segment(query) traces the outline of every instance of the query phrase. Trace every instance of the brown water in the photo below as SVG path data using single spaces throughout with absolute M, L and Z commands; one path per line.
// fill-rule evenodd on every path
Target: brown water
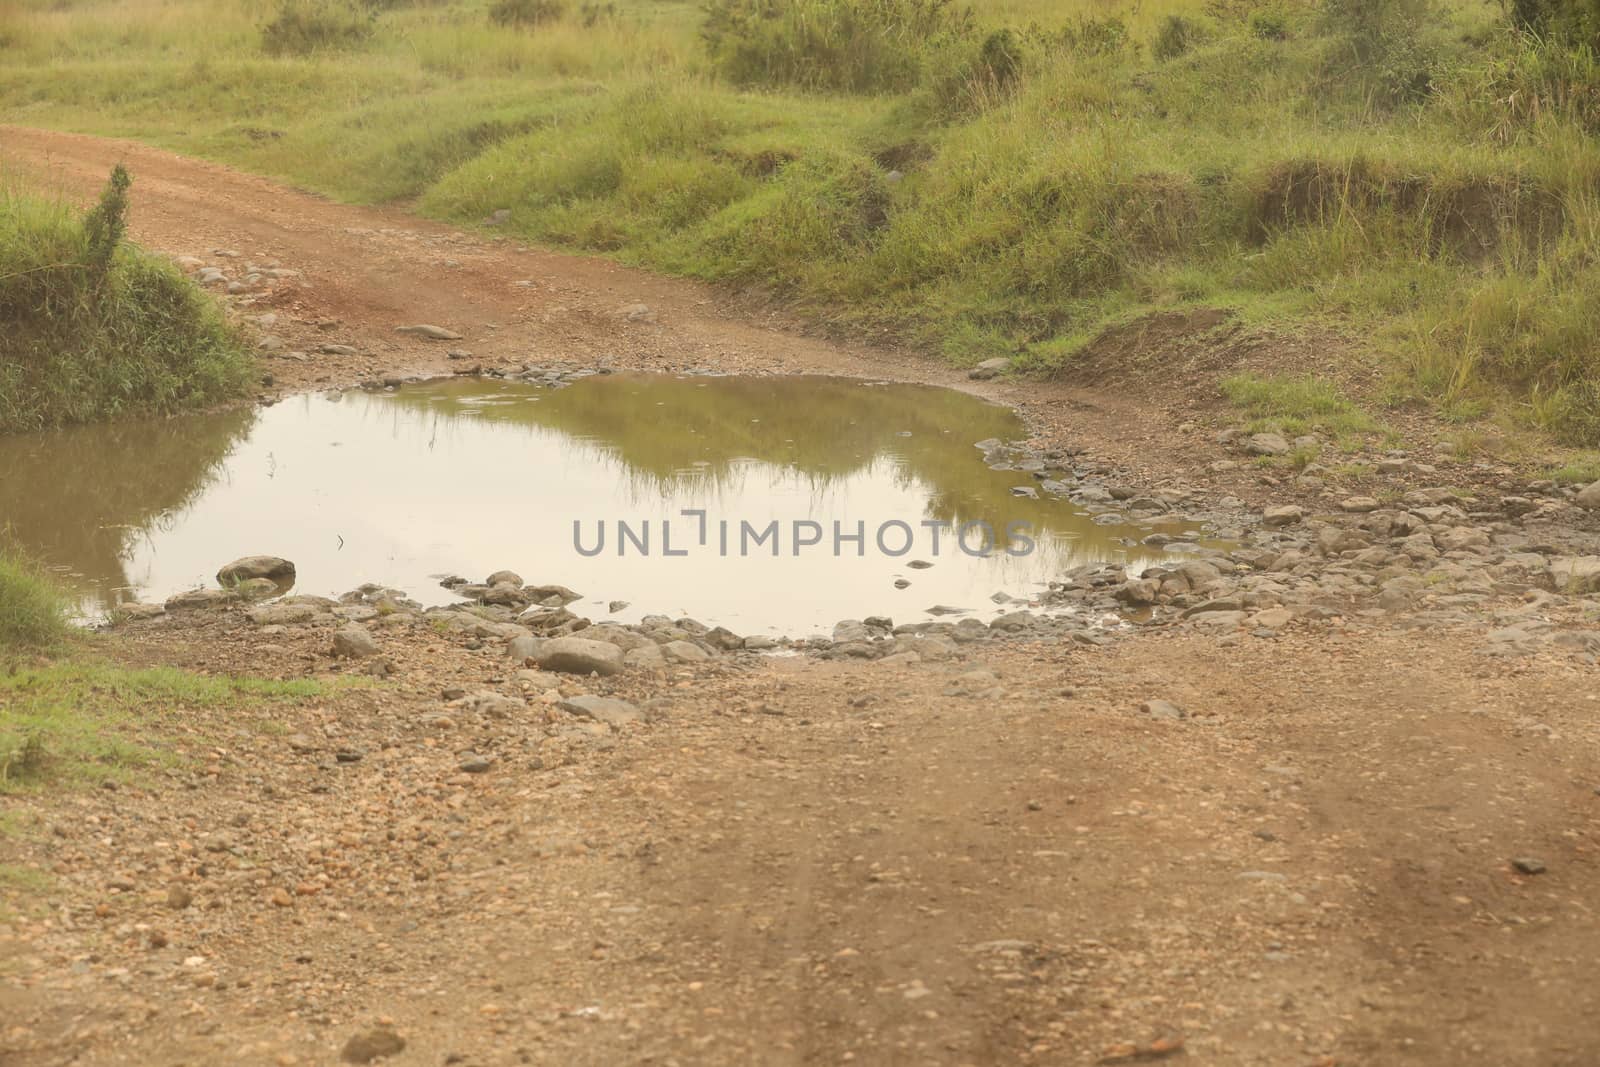
M 127 423 L 0 439 L 0 523 L 13 539 L 65 576 L 92 607 L 152 598 L 210 583 L 219 565 L 247 553 L 284 555 L 299 566 L 297 592 L 336 595 L 368 580 L 400 588 L 424 603 L 448 602 L 438 577 L 453 572 L 476 580 L 503 567 L 533 582 L 566 584 L 586 595 L 574 608 L 595 618 L 684 613 L 743 632 L 809 633 L 873 613 L 911 622 L 938 604 L 992 616 L 997 592 L 1027 600 L 1071 565 L 1104 559 L 1140 563 L 1152 550 L 1129 546 L 1149 528 L 1101 524 L 1063 499 L 1013 496 L 1013 487 L 1039 485 L 1029 472 L 990 470 L 974 442 L 1026 435 L 1014 412 L 950 390 L 829 378 L 594 376 L 561 390 L 469 379 L 383 392 L 304 395 L 262 410 L 162 421 Z M 989 524 L 999 545 L 983 555 L 984 529 L 970 525 L 960 548 L 951 529 L 924 526 L 937 521 Z M 1034 549 L 1002 533 L 1026 523 Z M 609 616 L 608 601 L 630 602 Z

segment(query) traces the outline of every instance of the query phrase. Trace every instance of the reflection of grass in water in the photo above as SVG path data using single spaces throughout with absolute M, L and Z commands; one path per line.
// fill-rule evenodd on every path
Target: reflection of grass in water
M 8 537 L 28 553 L 52 565 L 72 568 L 95 585 L 102 603 L 109 607 L 117 597 L 110 590 L 127 582 L 122 559 L 131 542 L 161 524 L 166 513 L 188 506 L 219 473 L 224 460 L 255 422 L 255 413 L 247 409 L 181 419 L 114 422 L 0 439 L 0 522 Z
M 1121 529 L 1095 526 L 1063 501 L 1010 496 L 1011 486 L 1036 484 L 1029 473 L 989 471 L 973 446 L 983 438 L 1018 439 L 1025 431 L 1013 412 L 953 390 L 913 385 L 872 385 L 855 380 L 817 377 L 691 377 L 601 375 L 560 390 L 528 389 L 537 402 L 484 402 L 486 394 L 517 396 L 520 386 L 459 383 L 393 394 L 386 401 L 426 419 L 441 411 L 487 423 L 557 431 L 573 447 L 585 450 L 584 460 L 615 463 L 635 500 L 691 499 L 696 506 L 735 496 L 757 462 L 819 495 L 853 477 L 884 471 L 901 487 L 920 485 L 928 495 L 924 517 L 953 524 L 984 520 L 1001 532 L 1010 521 L 1027 522 L 1035 532 L 1050 530 L 1074 535 L 1066 544 L 1051 538 L 1040 550 L 1063 556 L 1095 545 L 1103 554 L 1121 552 L 1110 541 Z M 870 524 L 897 516 L 860 515 Z

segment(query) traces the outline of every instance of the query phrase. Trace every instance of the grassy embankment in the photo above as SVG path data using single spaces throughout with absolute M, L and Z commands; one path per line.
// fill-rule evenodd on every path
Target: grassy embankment
M 221 309 L 167 261 L 144 253 L 124 240 L 131 178 L 118 166 L 98 204 L 80 219 L 63 206 L 0 184 L 0 362 L 0 434 L 139 413 L 167 413 L 217 402 L 242 394 L 252 365 L 239 338 L 225 321 Z
M 1600 444 L 1600 142 L 1600 69 L 1582 9 L 1520 0 L 1509 8 L 1468 0 L 1155 0 L 1146 4 L 981 0 L 970 17 L 936 0 L 713 0 L 708 10 L 680 0 L 443 2 L 290 0 L 264 13 L 240 0 L 19 0 L 0 21 L 0 115 L 14 121 L 137 136 L 370 203 L 412 198 L 424 213 L 469 223 L 510 208 L 510 232 L 546 243 L 602 252 L 672 272 L 770 289 L 844 329 L 916 340 L 963 362 L 1006 353 L 1041 371 L 1070 367 L 1103 328 L 1163 309 L 1218 305 L 1248 324 L 1314 325 L 1352 338 L 1339 358 L 1373 360 L 1385 385 L 1371 401 L 1428 404 L 1448 418 L 1541 427 L 1572 444 Z

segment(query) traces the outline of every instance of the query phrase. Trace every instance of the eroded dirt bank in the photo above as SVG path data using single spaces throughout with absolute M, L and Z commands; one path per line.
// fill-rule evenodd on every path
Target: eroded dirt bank
M 317 1064 L 393 1052 L 393 1063 L 838 1063 L 1588 1064 L 1595 1061 L 1593 960 L 1600 952 L 1595 577 L 1593 520 L 1567 493 L 1506 471 L 1454 469 L 1431 455 L 1396 465 L 1383 501 L 1263 480 L 1210 433 L 1177 428 L 1188 412 L 1056 386 L 973 383 L 911 357 L 832 346 L 722 314 L 712 293 L 589 260 L 521 251 L 391 214 L 340 207 L 206 164 L 90 139 L 3 129 L 0 152 L 85 193 L 124 155 L 140 181 L 135 237 L 172 254 L 296 271 L 245 293 L 271 347 L 275 391 L 480 364 L 831 371 L 963 384 L 1025 405 L 1045 442 L 1085 447 L 1108 462 L 1102 480 L 1204 501 L 1235 492 L 1244 540 L 1228 559 L 1154 580 L 1085 574 L 1063 596 L 1154 611 L 1156 624 L 1123 636 L 1043 625 L 929 634 L 846 633 L 828 655 L 760 656 L 687 630 L 638 640 L 691 645 L 600 678 L 535 670 L 545 633 L 514 649 L 522 604 L 454 619 L 364 602 L 210 603 L 124 624 L 108 641 L 127 661 L 283 677 L 382 677 L 256 724 L 206 712 L 166 727 L 177 761 L 133 789 L 8 797 L 4 860 L 46 872 L 52 887 L 0 927 L 0 1058 L 20 1064 Z M 356 621 L 375 648 L 335 659 L 335 633 Z M 464 335 L 434 343 L 393 330 L 423 321 Z

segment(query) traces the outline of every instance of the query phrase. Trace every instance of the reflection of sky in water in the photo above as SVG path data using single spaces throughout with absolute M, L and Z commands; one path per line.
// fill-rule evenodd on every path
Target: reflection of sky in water
M 457 383 L 384 395 L 304 396 L 264 410 L 194 499 L 143 524 L 123 541 L 125 580 L 144 599 L 211 582 L 218 565 L 238 556 L 266 552 L 296 561 L 299 592 L 337 594 L 367 580 L 396 586 L 428 604 L 451 600 L 434 576 L 450 571 L 475 579 L 505 566 L 535 583 L 565 583 L 586 595 L 575 609 L 599 619 L 612 598 L 632 603 L 619 617 L 683 612 L 742 631 L 812 632 L 844 618 L 883 613 L 908 622 L 938 603 L 994 614 L 996 591 L 1026 597 L 1072 564 L 1124 555 L 1114 537 L 1142 531 L 1096 526 L 1065 502 L 1014 498 L 1010 486 L 1034 484 L 1031 475 L 985 469 L 972 441 L 996 432 L 1021 435 L 1012 415 L 971 398 L 912 387 L 848 388 L 832 380 L 819 404 L 867 398 L 861 414 L 841 413 L 835 448 L 822 457 L 830 442 L 746 439 L 727 430 L 728 410 L 718 410 L 720 379 L 672 384 L 715 421 L 679 427 L 669 406 L 653 401 L 651 379 L 589 381 L 554 393 L 486 383 Z M 961 520 L 1029 521 L 1039 545 L 1032 555 L 973 558 L 956 550 L 947 531 L 935 557 L 923 519 L 953 516 Z M 737 555 L 739 521 L 761 528 L 779 520 L 782 554 Z M 880 554 L 873 542 L 878 524 L 900 519 L 916 531 L 913 551 L 898 559 Z M 914 409 L 923 394 L 948 408 L 950 425 L 902 434 L 908 402 Z M 867 524 L 866 552 L 831 553 L 833 521 Z M 616 554 L 618 520 L 638 529 L 650 522 L 652 555 Z M 799 519 L 822 523 L 825 543 L 792 554 L 792 524 Z M 602 519 L 608 528 L 605 552 L 586 559 L 573 546 L 574 519 L 591 547 Z M 703 507 L 712 526 L 709 547 L 697 546 L 698 523 L 678 512 Z M 661 521 L 672 520 L 674 546 L 691 549 L 683 558 L 660 554 Z M 716 522 L 729 520 L 735 555 L 718 554 Z M 588 427 L 585 405 L 597 404 L 611 426 Z M 875 419 L 876 397 L 899 406 Z M 917 557 L 936 563 L 923 571 L 905 566 Z M 806 404 L 805 382 L 802 378 L 792 403 Z

